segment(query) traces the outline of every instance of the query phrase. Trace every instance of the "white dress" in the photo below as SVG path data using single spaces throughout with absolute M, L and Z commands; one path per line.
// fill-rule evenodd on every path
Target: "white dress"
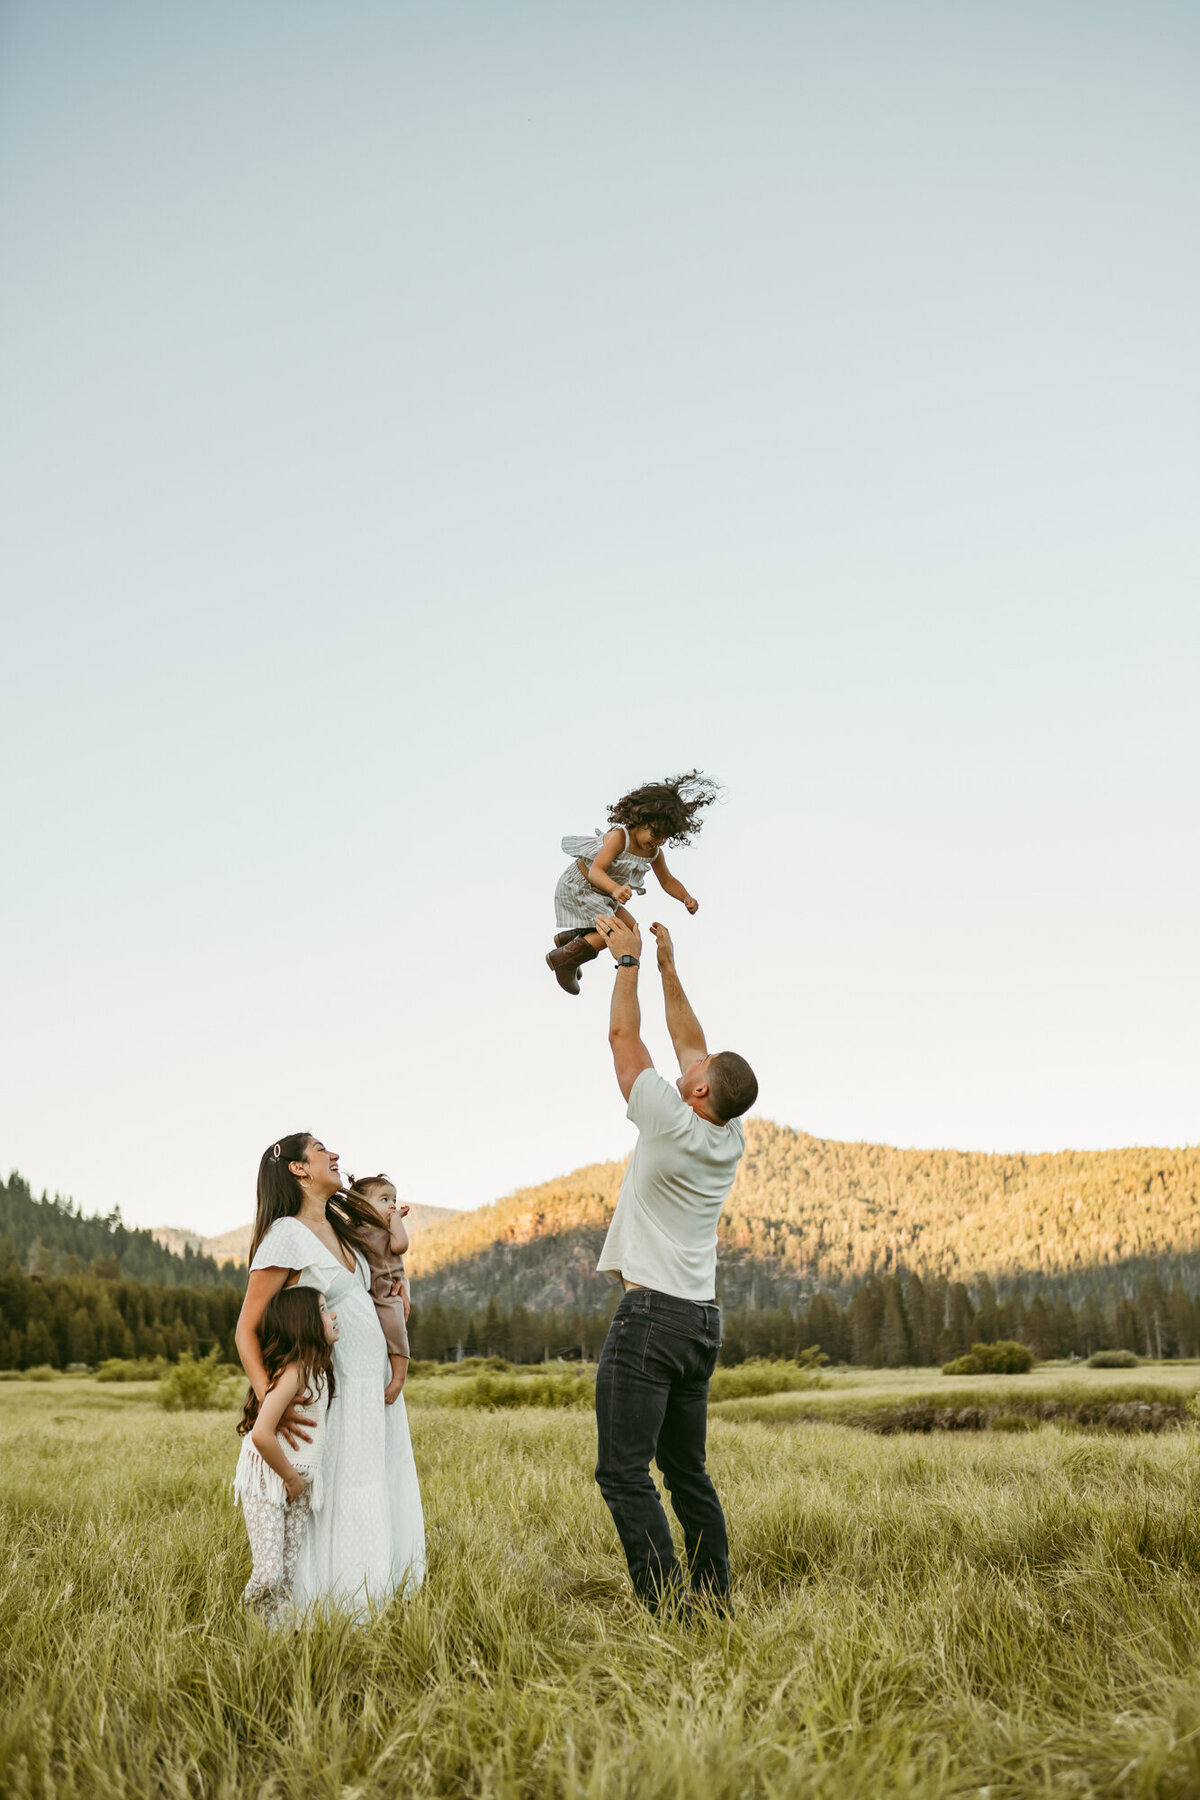
M 609 828 L 598 828 L 591 837 L 563 837 L 562 848 L 572 859 L 560 877 L 555 890 L 556 927 L 560 929 L 570 926 L 594 928 L 596 915 L 613 912 L 615 903 L 609 893 L 593 886 L 577 865 L 580 859 L 590 867 Z M 625 831 L 625 845 L 609 865 L 608 874 L 619 885 L 627 885 L 639 895 L 645 894 L 645 875 L 658 854 L 657 850 L 648 856 L 632 849 L 628 828 L 616 827 Z
M 294 1591 L 295 1606 L 330 1600 L 361 1617 L 370 1603 L 383 1604 L 397 1589 L 411 1594 L 423 1580 L 425 1557 L 422 1507 L 403 1394 L 388 1408 L 382 1396 L 390 1375 L 386 1344 L 369 1291 L 367 1263 L 358 1254 L 353 1274 L 306 1225 L 294 1217 L 274 1221 L 254 1256 L 250 1271 L 273 1267 L 299 1270 L 299 1284 L 319 1289 L 337 1316 L 340 1335 L 332 1350 L 337 1390 L 328 1410 L 322 1470 L 323 1504 L 311 1519 L 299 1552 Z

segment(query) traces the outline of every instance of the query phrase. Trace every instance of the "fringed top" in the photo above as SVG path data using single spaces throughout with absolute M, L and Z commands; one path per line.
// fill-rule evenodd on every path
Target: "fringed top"
M 311 1424 L 312 1434 L 310 1442 L 299 1444 L 294 1451 L 284 1444 L 285 1453 L 295 1469 L 308 1480 L 311 1510 L 320 1511 L 324 1501 L 323 1464 L 328 1404 L 328 1388 L 324 1386 L 314 1400 L 296 1408 L 296 1422 Z M 235 1505 L 250 1498 L 281 1506 L 287 1504 L 287 1491 L 282 1477 L 267 1464 L 253 1444 L 251 1434 L 243 1438 L 232 1484 Z

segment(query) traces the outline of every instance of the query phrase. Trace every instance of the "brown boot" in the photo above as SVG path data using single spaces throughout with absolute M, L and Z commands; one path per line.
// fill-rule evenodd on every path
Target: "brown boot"
M 589 944 L 584 936 L 579 936 L 564 946 L 556 948 L 546 956 L 546 962 L 553 972 L 560 986 L 569 994 L 579 995 L 579 973 L 582 965 L 596 958 L 601 952 Z
M 555 933 L 553 941 L 556 948 L 561 948 L 572 942 L 577 938 L 585 934 L 592 927 L 570 927 Z

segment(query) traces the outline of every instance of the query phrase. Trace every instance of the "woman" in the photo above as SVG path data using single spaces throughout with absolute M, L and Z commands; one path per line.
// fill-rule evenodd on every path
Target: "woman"
M 297 1609 L 315 1601 L 336 1601 L 361 1616 L 369 1603 L 382 1604 L 398 1589 L 411 1593 L 420 1585 L 425 1568 L 422 1508 L 403 1395 L 385 1408 L 384 1390 L 390 1375 L 386 1342 L 369 1291 L 367 1266 L 357 1239 L 363 1225 L 376 1222 L 362 1203 L 341 1192 L 338 1158 L 308 1133 L 296 1133 L 271 1145 L 260 1159 L 258 1201 L 246 1295 L 235 1334 L 244 1370 L 261 1403 L 268 1382 L 257 1330 L 268 1301 L 283 1287 L 297 1283 L 319 1289 L 338 1316 L 340 1336 L 333 1349 L 337 1399 L 329 1409 L 324 1467 L 326 1504 L 311 1522 L 300 1551 L 294 1593 Z M 288 1411 L 279 1429 L 286 1442 L 299 1444 L 304 1428 Z

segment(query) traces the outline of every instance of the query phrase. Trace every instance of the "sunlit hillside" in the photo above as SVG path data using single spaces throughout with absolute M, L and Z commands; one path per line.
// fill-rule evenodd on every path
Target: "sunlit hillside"
M 1200 1272 L 1200 1147 L 1000 1156 L 948 1150 L 912 1150 L 820 1139 L 765 1120 L 748 1122 L 746 1155 L 722 1219 L 722 1297 L 736 1305 L 792 1300 L 818 1287 L 849 1290 L 871 1274 L 900 1268 L 958 1276 L 1090 1278 L 1120 1269 L 1124 1276 L 1157 1265 L 1163 1277 Z M 410 1265 L 422 1299 L 483 1306 L 491 1295 L 535 1308 L 596 1304 L 595 1262 L 625 1165 L 615 1162 L 589 1166 L 456 1218 L 426 1240 L 416 1236 Z

